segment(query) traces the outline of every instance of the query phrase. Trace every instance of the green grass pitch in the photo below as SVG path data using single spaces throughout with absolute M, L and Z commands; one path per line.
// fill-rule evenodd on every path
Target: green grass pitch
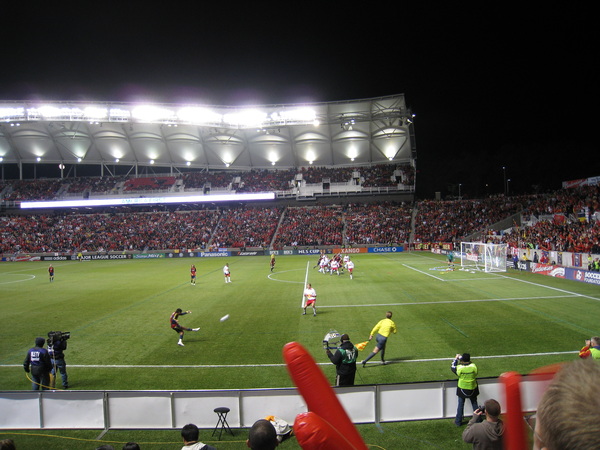
M 542 365 L 573 359 L 586 338 L 599 334 L 600 292 L 599 287 L 516 271 L 500 274 L 443 271 L 446 262 L 431 253 L 404 253 L 379 255 L 355 255 L 355 277 L 351 281 L 347 273 L 339 276 L 317 273 L 315 256 L 279 256 L 273 274 L 269 269 L 269 257 L 194 258 L 55 263 L 55 282 L 49 283 L 46 262 L 7 263 L 0 265 L 0 307 L 3 319 L 0 347 L 0 390 L 26 390 L 30 386 L 21 365 L 36 336 L 46 336 L 50 330 L 71 331 L 66 357 L 72 389 L 215 389 L 287 387 L 292 385 L 282 361 L 281 350 L 286 342 L 297 341 L 309 349 L 333 383 L 334 371 L 322 348 L 322 337 L 331 329 L 348 333 L 355 344 L 367 339 L 372 326 L 390 309 L 399 331 L 389 339 L 386 359 L 394 364 L 381 366 L 377 355 L 366 368 L 359 367 L 356 384 L 394 383 L 454 379 L 448 367 L 455 353 L 470 352 L 483 377 L 493 377 L 511 369 L 524 373 Z M 183 325 L 201 328 L 200 332 L 185 332 L 185 347 L 177 346 L 177 334 L 169 328 L 169 315 L 178 307 L 193 313 L 180 318 Z M 305 278 L 318 290 L 318 316 L 302 315 L 300 307 Z M 193 262 L 198 270 L 197 286 L 190 285 L 189 268 Z M 226 262 L 230 264 L 232 283 L 226 285 L 221 269 Z M 361 354 L 364 358 L 373 347 L 373 340 Z M 218 321 L 225 314 L 231 315 L 227 322 Z

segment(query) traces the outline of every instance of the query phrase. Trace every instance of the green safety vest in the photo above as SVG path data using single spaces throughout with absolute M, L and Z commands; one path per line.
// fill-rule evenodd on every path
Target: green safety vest
M 339 349 L 342 354 L 342 363 L 345 364 L 351 364 L 356 362 L 357 358 L 357 353 L 358 351 L 356 347 L 353 347 L 353 350 Z

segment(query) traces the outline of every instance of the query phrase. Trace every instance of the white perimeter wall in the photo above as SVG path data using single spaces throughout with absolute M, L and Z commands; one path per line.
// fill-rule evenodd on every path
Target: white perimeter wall
M 307 411 L 306 403 L 294 388 L 290 389 L 182 391 L 0 391 L 0 429 L 178 429 L 189 423 L 194 423 L 201 428 L 211 429 L 217 424 L 217 417 L 213 409 L 224 406 L 231 409 L 226 419 L 232 428 L 248 428 L 258 419 L 272 414 L 293 424 L 296 414 Z M 339 399 L 354 423 L 367 423 L 450 418 L 454 417 L 457 404 L 456 381 L 435 382 L 392 385 L 377 385 L 359 386 L 335 389 Z M 523 377 L 521 384 L 522 407 L 524 411 L 534 411 L 548 382 L 536 377 Z M 496 398 L 506 408 L 503 388 L 498 379 L 480 379 L 479 405 L 489 398 Z M 471 415 L 471 407 L 469 403 L 465 407 L 465 415 Z

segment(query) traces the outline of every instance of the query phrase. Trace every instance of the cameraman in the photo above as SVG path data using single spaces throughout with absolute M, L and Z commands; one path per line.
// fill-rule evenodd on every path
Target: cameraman
M 358 350 L 350 340 L 348 334 L 343 334 L 341 337 L 341 344 L 334 354 L 327 346 L 326 350 L 327 355 L 336 368 L 336 386 L 353 386 L 354 384 L 356 369 L 356 363 L 358 352 Z
M 50 355 L 52 367 L 51 374 L 51 386 L 54 387 L 56 382 L 57 369 L 61 372 L 63 389 L 69 389 L 66 367 L 66 363 L 64 357 L 64 352 L 67 348 L 67 340 L 69 337 L 69 333 L 55 332 L 50 332 L 48 335 L 48 350 Z

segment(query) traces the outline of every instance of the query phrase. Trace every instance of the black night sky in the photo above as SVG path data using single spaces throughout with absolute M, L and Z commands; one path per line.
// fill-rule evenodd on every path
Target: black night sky
M 408 105 L 416 115 L 417 196 L 429 199 L 437 190 L 448 196 L 460 182 L 463 195 L 476 196 L 502 192 L 504 173 L 510 180 L 511 194 L 559 188 L 561 181 L 600 175 L 597 140 L 593 134 L 592 116 L 598 96 L 597 71 L 591 69 L 598 56 L 597 24 L 587 4 L 561 5 L 556 10 L 498 4 L 406 5 L 402 2 L 351 4 L 291 4 L 239 6 L 176 1 L 171 3 L 125 2 L 76 3 L 63 2 L 34 6 L 37 2 L 3 5 L 0 100 L 58 100 L 187 102 L 218 105 L 322 102 L 404 94 Z

